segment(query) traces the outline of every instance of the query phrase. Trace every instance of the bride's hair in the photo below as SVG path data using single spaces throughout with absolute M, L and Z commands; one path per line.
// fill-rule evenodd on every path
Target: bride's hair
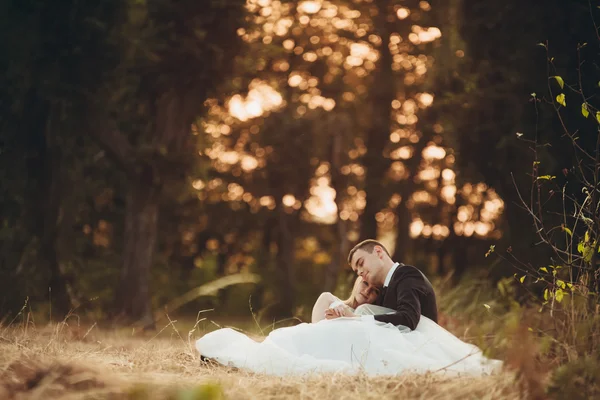
M 355 292 L 357 288 L 358 285 L 362 282 L 362 278 L 360 277 L 361 276 L 357 277 L 352 288 L 349 298 L 342 302 L 345 304 L 350 307 L 354 309 L 358 306 L 357 301 L 355 296 Z

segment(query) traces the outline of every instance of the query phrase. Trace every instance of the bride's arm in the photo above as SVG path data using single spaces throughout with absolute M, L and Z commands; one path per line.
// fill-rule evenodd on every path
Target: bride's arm
M 311 322 L 315 323 L 325 318 L 325 312 L 330 306 L 333 302 L 339 299 L 330 293 L 329 292 L 325 292 L 320 295 L 315 304 L 312 311 L 312 315 Z

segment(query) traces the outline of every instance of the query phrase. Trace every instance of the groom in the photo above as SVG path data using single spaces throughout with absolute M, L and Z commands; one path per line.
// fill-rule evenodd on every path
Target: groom
M 414 330 L 419 322 L 421 314 L 437 323 L 437 310 L 436 297 L 432 285 L 423 273 L 415 267 L 393 262 L 385 246 L 376 240 L 368 239 L 356 245 L 349 253 L 348 262 L 353 270 L 371 285 L 382 288 L 375 304 L 381 306 L 395 310 L 393 313 L 378 315 L 365 315 L 360 318 L 368 318 L 397 326 L 402 325 Z M 327 318 L 333 318 L 338 317 L 331 315 Z M 345 316 L 357 316 L 353 314 Z

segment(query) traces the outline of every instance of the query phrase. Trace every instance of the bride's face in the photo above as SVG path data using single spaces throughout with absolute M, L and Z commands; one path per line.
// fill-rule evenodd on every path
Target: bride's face
M 355 285 L 353 289 L 353 294 L 358 306 L 364 304 L 370 304 L 374 303 L 379 293 L 379 289 L 361 278 L 362 277 L 358 277 Z

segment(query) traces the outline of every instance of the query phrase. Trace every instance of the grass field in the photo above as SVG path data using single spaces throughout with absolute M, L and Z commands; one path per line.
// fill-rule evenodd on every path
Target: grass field
M 195 339 L 217 326 L 206 319 L 198 324 L 167 320 L 157 332 L 147 333 L 131 330 L 101 330 L 96 325 L 81 326 L 74 315 L 66 321 L 38 326 L 27 320 L 0 327 L 0 399 L 166 399 L 189 400 L 212 399 L 411 399 L 517 399 L 527 395 L 518 388 L 513 373 L 507 372 L 494 376 L 481 378 L 442 378 L 429 375 L 421 376 L 377 377 L 330 375 L 302 378 L 286 378 L 266 377 L 224 367 L 202 363 L 193 346 Z

